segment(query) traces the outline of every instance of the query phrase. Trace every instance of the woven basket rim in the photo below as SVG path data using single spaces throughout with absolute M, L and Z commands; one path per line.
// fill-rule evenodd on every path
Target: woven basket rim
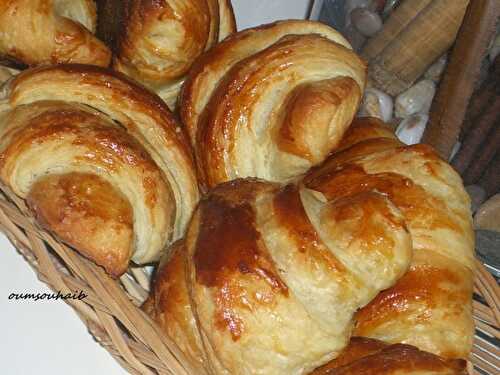
M 104 270 L 85 258 L 38 225 L 24 201 L 18 197 L 4 185 L 0 183 L 0 229 L 37 274 L 38 278 L 54 291 L 69 292 L 81 289 L 88 297 L 82 301 L 69 299 L 65 300 L 75 311 L 98 343 L 105 348 L 122 367 L 131 374 L 164 374 L 187 375 L 195 374 L 195 366 L 186 359 L 173 340 L 164 335 L 154 321 L 139 308 L 149 293 L 149 279 L 142 268 L 133 268 L 118 280 L 114 280 L 106 274 Z M 488 374 L 496 374 L 500 365 L 500 348 L 485 340 L 486 335 L 500 340 L 500 289 L 496 280 L 477 259 L 477 266 L 474 291 L 480 298 L 473 300 L 474 316 L 477 332 L 481 332 L 481 337 L 477 336 L 469 359 L 468 368 L 470 374 L 481 374 L 477 368 Z

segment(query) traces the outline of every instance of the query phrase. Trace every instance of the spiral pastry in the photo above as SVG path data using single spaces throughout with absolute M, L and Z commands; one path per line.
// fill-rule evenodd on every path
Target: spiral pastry
M 411 258 L 411 240 L 400 213 L 386 197 L 374 191 L 344 197 L 328 203 L 321 194 L 292 185 L 282 187 L 255 179 L 239 179 L 218 186 L 201 201 L 194 215 L 185 240 L 176 244 L 173 254 L 159 270 L 152 297 L 146 308 L 199 368 L 199 373 L 220 374 L 306 374 L 337 356 L 349 341 L 355 311 L 370 302 L 378 293 L 394 284 L 405 273 Z
M 196 61 L 184 85 L 180 104 L 181 116 L 195 149 L 200 176 L 205 186 L 212 187 L 219 183 L 241 177 L 257 177 L 272 181 L 287 181 L 306 171 L 312 166 L 322 161 L 337 144 L 356 113 L 365 83 L 365 64 L 352 50 L 347 41 L 336 31 L 325 25 L 309 21 L 284 21 L 237 33 L 216 46 Z
M 234 16 L 230 0 L 126 0 L 117 5 L 122 8 L 122 25 L 117 39 L 116 54 L 113 65 L 115 69 L 130 76 L 154 90 L 173 108 L 185 76 L 195 59 L 218 42 L 234 32 L 236 28 Z
M 188 143 L 167 107 L 160 99 L 121 75 L 96 67 L 80 65 L 57 65 L 24 71 L 8 84 L 0 106 L 0 179 L 18 195 L 26 199 L 41 224 L 54 232 L 63 240 L 116 276 L 125 272 L 130 260 L 138 264 L 144 264 L 158 259 L 166 245 L 182 236 L 198 197 L 197 181 Z
M 474 262 L 474 243 L 469 198 L 464 189 L 459 175 L 427 145 L 403 146 L 384 124 L 373 118 L 362 118 L 355 120 L 342 142 L 339 151 L 334 154 L 321 166 L 307 175 L 303 183 L 309 188 L 322 193 L 330 200 L 374 190 L 386 196 L 402 213 L 412 239 L 413 249 L 413 259 L 409 271 L 391 288 L 379 294 L 371 303 L 356 314 L 355 335 L 374 338 L 393 344 L 400 343 L 413 345 L 422 350 L 448 358 L 467 358 L 472 346 L 474 332 L 472 313 L 472 297 Z
M 90 0 L 0 0 L 0 55 L 29 66 L 63 63 L 76 63 L 108 66 L 111 59 L 111 52 L 103 43 L 93 36 L 96 26 L 96 9 L 94 1 Z

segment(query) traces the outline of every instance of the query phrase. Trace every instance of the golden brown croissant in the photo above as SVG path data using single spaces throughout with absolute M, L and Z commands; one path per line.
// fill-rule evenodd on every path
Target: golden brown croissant
M 365 64 L 352 50 L 347 41 L 336 31 L 325 25 L 309 21 L 284 21 L 240 32 L 228 38 L 200 57 L 195 63 L 188 76 L 181 95 L 180 107 L 182 120 L 188 131 L 196 153 L 200 177 L 205 186 L 212 187 L 219 183 L 241 177 L 257 177 L 273 181 L 287 181 L 307 171 L 311 166 L 323 161 L 339 141 L 342 135 L 356 113 L 365 83 Z
M 7 85 L 4 97 L 0 103 L 0 179 L 17 194 L 26 199 L 39 220 L 61 238 L 104 267 L 113 275 L 119 275 L 126 271 L 130 259 L 139 264 L 147 263 L 158 259 L 166 245 L 182 236 L 198 197 L 196 176 L 188 142 L 171 113 L 161 99 L 121 75 L 98 67 L 79 65 L 57 65 L 52 67 L 37 68 L 23 72 Z
M 293 185 L 282 187 L 262 180 L 246 179 L 219 185 L 200 202 L 189 227 L 186 239 L 175 246 L 171 256 L 159 270 L 151 298 L 146 308 L 199 369 L 199 373 L 220 374 L 306 374 L 335 357 L 348 344 L 355 311 L 373 299 L 378 292 L 391 286 L 406 270 L 411 258 L 411 240 L 400 213 L 385 196 L 374 191 L 346 196 L 332 202 L 326 202 L 321 194 Z
M 412 237 L 413 257 L 411 268 L 395 286 L 381 293 L 367 306 L 357 313 L 357 323 L 354 333 L 358 336 L 371 337 L 390 343 L 403 343 L 413 345 L 422 350 L 448 358 L 467 358 L 471 348 L 474 333 L 472 314 L 472 295 L 474 260 L 474 250 L 469 198 L 457 173 L 429 147 L 425 145 L 403 146 L 380 121 L 372 118 L 355 119 L 340 145 L 340 150 L 331 156 L 323 165 L 309 173 L 304 182 L 307 187 L 321 192 L 331 199 L 374 190 L 386 196 L 402 213 Z
M 121 26 L 118 30 L 117 43 L 115 50 L 116 54 L 113 65 L 115 69 L 130 76 L 154 90 L 173 108 L 185 76 L 195 59 L 218 42 L 234 32 L 236 28 L 234 16 L 230 0 L 127 0 L 108 6 L 113 8 L 120 7 L 122 19 Z M 120 12 L 111 11 L 111 17 Z M 107 3 L 113 3 L 113 0 L 106 0 Z M 106 19 L 102 22 L 111 22 Z
M 380 341 L 376 340 L 359 337 L 353 337 L 346 349 L 342 352 L 340 356 L 326 365 L 313 371 L 310 375 L 430 375 L 466 375 L 466 364 L 465 360 L 456 359 L 452 360 L 443 359 L 433 354 L 421 351 L 412 346 L 401 344 L 388 345 Z
M 74 63 L 91 64 L 101 66 L 107 66 L 111 59 L 111 52 L 103 43 L 93 36 L 96 25 L 96 9 L 94 1 L 90 0 L 0 0 L 0 55 L 30 66 L 43 64 Z

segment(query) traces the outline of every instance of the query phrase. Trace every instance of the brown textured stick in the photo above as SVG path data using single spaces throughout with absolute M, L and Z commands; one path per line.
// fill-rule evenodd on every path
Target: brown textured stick
M 375 58 L 370 61 L 369 70 L 370 79 L 375 86 L 392 95 L 397 95 L 408 88 L 424 73 L 426 69 L 450 48 L 454 42 L 464 16 L 469 0 L 433 0 L 428 6 L 424 8 L 412 22 L 398 34 L 396 38 Z
M 367 61 L 379 55 L 416 17 L 434 0 L 414 0 L 412 1 L 405 1 L 395 9 L 384 24 L 383 29 L 367 42 L 361 54 Z
M 453 158 L 452 165 L 459 173 L 463 174 L 467 169 L 476 155 L 481 152 L 480 147 L 483 142 L 491 131 L 499 117 L 500 113 L 500 96 L 496 96 L 491 104 L 484 110 L 486 110 L 475 123 L 476 123 L 465 136 L 463 140 L 463 144 L 457 155 Z
M 500 147 L 500 110 L 497 117 L 496 124 L 492 130 L 487 134 L 485 140 L 481 145 L 472 162 L 463 175 L 464 183 L 467 184 L 472 184 L 477 182 L 485 171 L 490 162 L 493 160 L 497 151 Z
M 474 94 L 468 107 L 465 121 L 462 128 L 462 136 L 466 136 L 469 130 L 473 128 L 476 121 L 491 104 L 496 96 L 500 96 L 500 56 L 499 54 L 490 68 L 487 79 L 480 88 Z
M 500 151 L 497 151 L 494 159 L 488 166 L 485 172 L 479 181 L 479 185 L 484 188 L 488 197 L 500 192 Z
M 453 148 L 458 139 L 468 105 L 479 73 L 482 60 L 486 53 L 489 44 L 495 32 L 497 20 L 500 13 L 500 0 L 475 0 L 470 2 L 444 77 L 431 109 L 430 120 L 423 138 L 423 142 L 434 146 L 442 157 L 447 160 L 451 154 Z

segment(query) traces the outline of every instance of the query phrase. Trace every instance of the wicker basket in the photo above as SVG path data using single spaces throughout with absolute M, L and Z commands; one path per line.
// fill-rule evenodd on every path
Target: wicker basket
M 174 343 L 161 333 L 158 327 L 139 307 L 145 299 L 148 293 L 150 281 L 148 274 L 143 268 L 132 269 L 119 280 L 113 280 L 99 267 L 92 263 L 39 227 L 24 202 L 4 186 L 0 186 L 0 228 L 25 258 L 37 273 L 39 278 L 54 290 L 63 293 L 71 293 L 81 289 L 88 297 L 83 300 L 66 300 L 74 309 L 97 341 L 131 374 L 176 374 L 180 375 L 195 374 L 190 363 L 185 359 Z M 475 285 L 474 314 L 477 333 L 469 364 L 469 374 L 498 374 L 500 366 L 500 351 L 498 344 L 500 337 L 500 289 L 495 280 L 478 261 Z

